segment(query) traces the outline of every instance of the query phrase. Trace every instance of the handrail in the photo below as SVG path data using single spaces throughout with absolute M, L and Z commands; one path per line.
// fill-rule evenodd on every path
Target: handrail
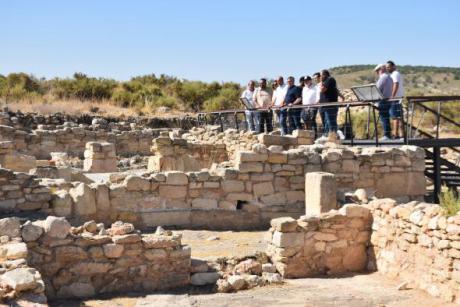
M 420 101 L 416 101 L 410 100 L 409 101 L 414 103 L 428 111 L 429 111 L 435 114 L 439 114 L 439 117 L 454 125 L 458 127 L 460 127 L 460 123 L 456 122 L 450 118 L 429 107 L 425 105 Z M 435 102 L 430 100 L 429 100 L 427 101 L 422 101 L 425 102 Z M 441 102 L 448 102 L 448 100 L 443 100 L 445 101 L 438 101 Z M 438 102 L 437 100 L 436 102 Z

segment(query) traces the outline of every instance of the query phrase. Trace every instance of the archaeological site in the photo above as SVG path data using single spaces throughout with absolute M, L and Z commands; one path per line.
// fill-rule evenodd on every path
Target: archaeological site
M 187 122 L 176 119 L 123 121 L 112 118 L 25 114 L 4 110 L 0 116 L 0 303 L 15 306 L 42 306 L 128 295 L 148 295 L 155 306 L 155 293 L 171 293 L 183 297 L 184 293 L 205 293 L 223 300 L 230 299 L 232 294 L 269 289 L 281 294 L 293 282 L 318 278 L 324 281 L 369 276 L 381 276 L 397 283 L 399 294 L 407 288 L 412 297 L 422 293 L 446 304 L 460 302 L 460 214 L 447 215 L 440 205 L 426 201 L 427 189 L 431 184 L 426 175 L 426 150 L 414 145 L 383 146 L 345 145 L 339 140 L 315 141 L 313 131 L 295 130 L 292 135 L 283 136 L 277 131 L 267 134 L 258 134 L 219 125 L 206 125 L 190 118 Z M 205 249 L 233 249 L 220 243 L 220 238 L 232 233 L 243 240 L 244 234 L 255 234 L 258 250 L 226 257 Z M 189 240 L 190 233 L 205 231 L 212 233 L 213 237 Z M 383 306 L 387 298 L 372 303 Z

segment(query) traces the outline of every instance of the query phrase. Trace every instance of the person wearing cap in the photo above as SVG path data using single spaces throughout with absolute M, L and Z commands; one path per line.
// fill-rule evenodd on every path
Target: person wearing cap
M 391 102 L 387 100 L 392 97 L 393 85 L 393 80 L 387 72 L 385 64 L 380 64 L 375 67 L 374 71 L 378 74 L 378 80 L 376 84 L 377 88 L 379 89 L 383 96 L 383 100 L 380 101 L 378 105 L 380 121 L 381 121 L 383 129 L 383 137 L 379 140 L 384 141 L 391 140 L 391 133 L 390 116 L 389 111 L 391 106 Z
M 269 109 L 271 105 L 272 97 L 271 91 L 267 87 L 267 81 L 264 77 L 260 79 L 259 87 L 255 90 L 253 100 L 256 108 L 262 109 L 258 111 L 258 133 L 264 133 L 266 130 L 267 134 L 273 130 L 272 121 L 272 111 Z
M 287 78 L 288 82 L 288 87 L 286 92 L 285 99 L 283 105 L 285 107 L 292 107 L 280 111 L 280 121 L 285 123 L 281 126 L 283 135 L 291 134 L 293 130 L 302 129 L 300 116 L 301 108 L 291 108 L 293 107 L 301 105 L 302 99 L 302 92 L 301 88 L 295 85 L 295 78 L 291 76 Z M 289 123 L 289 126 L 286 125 L 286 119 L 282 120 L 281 118 L 287 115 Z
M 305 86 L 302 90 L 302 105 L 307 106 L 316 104 L 317 97 L 317 93 L 316 88 L 313 84 L 313 79 L 309 76 L 304 77 L 305 82 Z M 316 137 L 317 129 L 316 118 L 317 112 L 317 108 L 304 108 L 301 113 L 301 117 L 304 123 L 306 130 L 313 130 Z
M 396 66 L 394 62 L 390 60 L 386 64 L 386 68 L 391 77 L 393 81 L 393 87 L 392 94 L 391 98 L 404 98 L 404 84 L 402 75 L 397 70 Z M 401 122 L 402 113 L 402 109 L 400 101 L 392 101 L 389 112 L 392 123 L 393 138 L 397 139 L 401 138 L 399 131 L 403 129 Z
M 303 89 L 305 85 L 305 77 L 303 76 L 302 75 L 299 79 L 299 87 Z
M 248 130 L 252 131 L 256 131 L 257 119 L 257 112 L 254 110 L 255 106 L 253 100 L 255 85 L 255 81 L 251 80 L 250 82 L 249 80 L 247 87 L 243 92 L 241 95 L 241 98 L 246 98 L 248 103 L 252 108 L 250 109 L 245 110 L 245 114 L 248 127 Z

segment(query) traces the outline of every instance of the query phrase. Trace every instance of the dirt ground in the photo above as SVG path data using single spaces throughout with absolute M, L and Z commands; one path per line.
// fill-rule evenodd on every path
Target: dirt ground
M 420 290 L 396 290 L 400 281 L 388 279 L 378 273 L 349 275 L 338 278 L 310 278 L 291 280 L 286 280 L 284 284 L 275 286 L 268 286 L 229 294 L 213 293 L 208 289 L 199 289 L 192 287 L 166 293 L 144 294 L 133 294 L 116 297 L 108 297 L 84 301 L 51 302 L 51 306 L 62 306 L 121 307 L 140 307 L 153 306 L 157 307 L 170 306 L 180 307 L 197 306 L 233 306 L 237 307 L 246 306 L 264 307 L 271 306 L 344 306 L 348 307 L 363 306 L 416 306 L 420 307 L 443 306 L 454 306 L 432 297 Z M 183 243 L 191 246 L 193 258 L 227 257 L 248 255 L 264 250 L 264 232 L 201 231 L 180 231 L 183 235 Z

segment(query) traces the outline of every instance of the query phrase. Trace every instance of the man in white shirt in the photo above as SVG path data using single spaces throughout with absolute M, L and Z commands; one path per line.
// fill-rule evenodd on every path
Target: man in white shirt
M 386 68 L 391 77 L 393 81 L 393 85 L 392 94 L 391 98 L 404 98 L 404 84 L 402 75 L 397 70 L 395 63 L 392 61 L 387 61 Z M 397 139 L 401 138 L 400 133 L 400 128 L 402 132 L 401 122 L 402 110 L 402 105 L 397 101 L 393 101 L 391 105 L 389 113 L 392 121 L 392 129 L 393 133 L 392 137 Z
M 280 75 L 277 80 L 277 86 L 273 93 L 272 100 L 272 105 L 275 109 L 275 113 L 277 118 L 276 120 L 279 124 L 280 128 L 286 125 L 286 116 L 280 116 L 281 111 L 282 112 L 286 112 L 285 108 L 284 110 L 278 109 L 283 106 L 285 98 L 287 91 L 287 86 L 284 82 L 284 78 Z
M 253 100 L 254 93 L 255 87 L 255 81 L 252 80 L 248 82 L 248 84 L 246 90 L 244 90 L 241 96 L 241 98 L 246 98 L 248 103 L 251 107 L 251 109 L 255 109 L 255 106 Z M 249 110 L 249 109 L 245 111 L 245 112 L 248 129 L 249 130 L 253 132 L 256 131 L 256 127 L 258 126 L 257 117 L 257 112 L 254 110 Z
M 313 84 L 312 78 L 309 75 L 304 78 L 305 85 L 302 90 L 302 105 L 306 106 L 316 104 L 317 102 L 317 92 L 316 88 Z M 305 126 L 305 130 L 311 130 L 315 131 L 315 136 L 317 132 L 316 116 L 317 114 L 317 108 L 303 108 L 302 111 L 301 116 Z

